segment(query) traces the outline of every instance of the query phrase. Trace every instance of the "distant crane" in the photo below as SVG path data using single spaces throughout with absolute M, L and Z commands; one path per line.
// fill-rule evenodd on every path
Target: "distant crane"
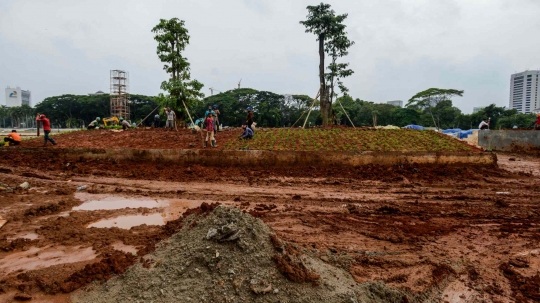
M 241 78 L 238 83 L 238 89 L 240 89 L 241 85 L 242 78 Z
M 218 90 L 213 88 L 209 88 L 210 92 L 211 90 L 211 95 L 213 95 L 214 91 L 220 92 L 220 93 L 222 92 Z

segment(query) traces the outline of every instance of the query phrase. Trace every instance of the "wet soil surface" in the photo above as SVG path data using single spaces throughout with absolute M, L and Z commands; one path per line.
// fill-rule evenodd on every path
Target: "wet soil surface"
M 214 202 L 235 206 L 266 222 L 282 240 L 312 251 L 322 262 L 348 271 L 355 282 L 380 281 L 391 287 L 419 295 L 437 292 L 441 302 L 533 302 L 539 301 L 540 239 L 539 225 L 540 207 L 539 159 L 510 155 L 498 155 L 500 167 L 436 167 L 424 166 L 366 167 L 359 169 L 321 169 L 314 167 L 291 169 L 267 169 L 217 168 L 198 166 L 183 167 L 140 163 L 93 161 L 68 162 L 44 150 L 37 156 L 13 150 L 0 160 L 0 182 L 9 186 L 13 191 L 0 187 L 0 216 L 9 221 L 0 229 L 0 302 L 11 302 L 18 296 L 30 296 L 37 302 L 69 302 L 69 293 L 94 281 L 102 281 L 122 273 L 143 256 L 154 250 L 157 243 L 168 238 L 182 227 L 182 217 L 192 212 L 204 212 Z M 119 226 L 120 218 L 133 215 L 141 225 Z M 31 185 L 27 191 L 16 186 L 26 181 Z M 109 222 L 101 227 L 87 227 L 98 222 Z M 75 190 L 81 185 L 88 186 L 81 193 Z M 146 221 L 143 217 L 162 218 L 156 221 Z

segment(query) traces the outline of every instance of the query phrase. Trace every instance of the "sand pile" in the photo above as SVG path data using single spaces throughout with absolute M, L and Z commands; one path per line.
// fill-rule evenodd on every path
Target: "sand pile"
M 185 219 L 182 230 L 167 240 L 160 243 L 156 251 L 146 256 L 123 274 L 101 285 L 90 285 L 85 289 L 80 290 L 73 295 L 73 301 L 82 303 L 109 302 L 285 302 L 414 302 L 411 297 L 407 298 L 402 292 L 388 289 L 381 283 L 358 284 L 351 277 L 349 273 L 325 263 L 319 259 L 309 256 L 309 252 L 301 250 L 293 245 L 282 241 L 276 237 L 269 227 L 259 220 L 234 208 L 219 206 L 208 214 L 193 215 Z

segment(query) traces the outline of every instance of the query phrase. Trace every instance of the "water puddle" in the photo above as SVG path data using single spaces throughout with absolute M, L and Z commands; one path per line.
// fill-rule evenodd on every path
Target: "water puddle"
M 25 239 L 34 240 L 39 238 L 39 235 L 35 233 L 20 233 L 18 234 L 13 235 L 15 236 L 9 237 L 8 236 L 8 240 L 13 240 L 19 238 Z
M 107 228 L 116 227 L 124 229 L 129 229 L 135 226 L 144 224 L 151 225 L 164 225 L 165 221 L 164 216 L 160 213 L 153 213 L 155 214 L 143 215 L 138 215 L 122 216 L 111 219 L 106 219 L 95 222 L 89 225 L 88 228 L 94 227 L 99 228 Z
M 91 247 L 85 248 L 80 248 L 80 246 L 70 247 L 61 246 L 57 247 L 43 248 L 31 247 L 29 250 L 20 252 L 12 253 L 0 257 L 0 272 L 5 274 L 20 270 L 31 270 L 49 267 L 54 265 L 87 261 L 96 258 L 96 255 L 94 251 Z
M 128 198 L 120 196 L 100 195 L 84 193 L 76 193 L 75 197 L 85 202 L 79 206 L 73 208 L 72 210 L 76 211 L 80 210 L 84 211 L 107 210 L 111 210 L 127 208 L 155 208 L 169 205 L 167 201 L 152 199 L 148 199 Z
M 134 255 L 135 255 L 137 254 L 137 250 L 135 246 L 123 244 L 122 242 L 116 242 L 112 244 L 112 246 L 115 250 L 122 251 L 126 253 L 130 253 Z

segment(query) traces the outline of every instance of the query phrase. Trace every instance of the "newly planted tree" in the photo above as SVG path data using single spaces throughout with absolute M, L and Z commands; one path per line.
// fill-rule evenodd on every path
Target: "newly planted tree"
M 318 51 L 319 53 L 319 64 L 320 108 L 323 126 L 330 124 L 332 113 L 332 98 L 335 96 L 333 90 L 336 83 L 341 86 L 343 92 L 347 90 L 338 79 L 351 75 L 352 71 L 347 69 L 348 64 L 343 63 L 339 64 L 336 62 L 337 58 L 347 55 L 347 49 L 354 43 L 347 39 L 345 30 L 346 26 L 343 23 L 348 14 L 336 15 L 329 4 L 320 3 L 318 6 L 307 6 L 308 13 L 306 21 L 299 22 L 306 27 L 306 32 L 315 34 L 319 43 Z M 325 73 L 325 59 L 326 53 L 332 57 L 332 62 L 328 68 L 330 73 Z
M 161 19 L 159 23 L 151 30 L 155 34 L 154 39 L 158 42 L 157 51 L 158 58 L 165 64 L 163 68 L 170 76 L 169 81 L 163 81 L 161 85 L 161 89 L 169 93 L 158 99 L 163 105 L 168 106 L 180 112 L 183 112 L 184 104 L 188 107 L 205 95 L 201 91 L 203 84 L 196 80 L 191 78 L 190 69 L 190 64 L 182 54 L 189 42 L 190 38 L 188 31 L 185 27 L 184 21 L 177 18 L 173 18 L 169 20 Z

